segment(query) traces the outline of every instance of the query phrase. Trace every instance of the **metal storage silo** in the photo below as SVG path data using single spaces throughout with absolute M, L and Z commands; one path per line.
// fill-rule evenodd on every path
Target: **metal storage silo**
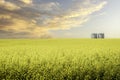
M 98 38 L 97 33 L 92 33 L 91 36 L 91 38 L 97 39 Z
M 99 33 L 98 36 L 98 38 L 104 39 L 105 37 L 104 33 Z

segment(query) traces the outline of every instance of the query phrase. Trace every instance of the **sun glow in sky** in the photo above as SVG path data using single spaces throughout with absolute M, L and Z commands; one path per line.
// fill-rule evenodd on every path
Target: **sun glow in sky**
M 101 32 L 105 33 L 106 37 L 109 38 L 120 38 L 120 9 L 119 11 L 120 4 L 119 6 L 120 2 L 119 0 L 0 0 L 0 38 L 44 38 L 48 37 L 67 38 L 89 38 L 91 34 L 92 33 L 97 32 L 97 33 Z

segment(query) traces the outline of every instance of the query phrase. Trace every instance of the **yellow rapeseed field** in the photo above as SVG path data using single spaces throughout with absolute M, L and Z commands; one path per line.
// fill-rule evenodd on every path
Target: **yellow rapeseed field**
M 0 80 L 120 80 L 120 39 L 1 39 L 0 42 Z

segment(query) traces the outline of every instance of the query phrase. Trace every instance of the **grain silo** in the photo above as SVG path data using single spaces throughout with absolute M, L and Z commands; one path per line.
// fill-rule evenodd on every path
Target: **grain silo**
M 91 36 L 91 38 L 97 39 L 98 37 L 97 33 L 92 33 Z
M 98 38 L 104 39 L 105 37 L 104 33 L 99 33 L 98 36 Z

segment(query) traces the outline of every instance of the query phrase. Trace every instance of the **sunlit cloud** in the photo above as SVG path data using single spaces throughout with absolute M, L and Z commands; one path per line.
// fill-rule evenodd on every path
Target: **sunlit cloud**
M 4 0 L 0 0 L 0 6 L 6 8 L 4 9 L 12 10 L 16 10 L 21 8 L 15 4 L 11 3 L 12 2 L 7 2 Z
M 32 0 L 19 0 L 26 4 L 32 4 Z

